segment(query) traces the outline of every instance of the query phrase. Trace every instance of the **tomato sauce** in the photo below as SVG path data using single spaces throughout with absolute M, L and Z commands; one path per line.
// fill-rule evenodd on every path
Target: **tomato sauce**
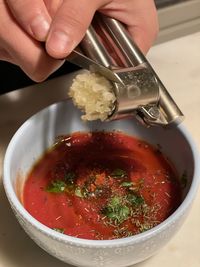
M 61 136 L 52 148 L 47 151 L 35 164 L 29 174 L 25 183 L 23 193 L 23 203 L 28 212 L 39 221 L 45 225 L 59 232 L 76 237 L 96 240 L 122 238 L 143 232 L 152 228 L 164 220 L 177 208 L 181 201 L 181 186 L 176 173 L 173 167 L 160 151 L 158 148 L 138 139 L 117 131 L 115 132 L 97 132 L 87 133 L 77 132 L 67 136 Z

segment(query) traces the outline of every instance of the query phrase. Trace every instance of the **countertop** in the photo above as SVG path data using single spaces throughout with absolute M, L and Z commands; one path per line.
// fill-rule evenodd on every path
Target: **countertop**
M 2 168 L 3 160 L 6 148 L 12 136 L 21 124 L 28 118 L 36 112 L 49 105 L 65 98 L 70 76 L 75 74 L 70 74 L 36 85 L 25 88 L 0 96 L 0 215 L 0 267 L 34 267 L 38 266 L 47 267 L 70 267 L 49 255 L 37 246 L 24 232 L 19 225 L 11 210 L 5 195 L 2 184 Z M 148 59 L 153 66 L 170 93 L 178 104 L 185 116 L 184 123 L 193 136 L 199 149 L 200 147 L 200 53 L 200 32 L 194 34 L 155 46 L 151 49 L 148 55 Z M 142 263 L 135 265 L 135 267 L 200 267 L 200 261 L 200 191 L 199 191 L 188 218 L 178 233 L 157 255 Z

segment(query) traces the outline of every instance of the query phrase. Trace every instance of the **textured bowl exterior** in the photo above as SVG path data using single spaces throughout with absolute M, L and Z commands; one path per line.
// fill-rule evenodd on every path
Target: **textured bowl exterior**
M 84 242 L 80 244 L 64 240 L 58 236 L 55 237 L 54 234 L 48 234 L 44 229 L 44 231 L 36 227 L 21 216 L 18 212 L 14 212 L 19 222 L 26 232 L 40 247 L 53 256 L 67 263 L 77 266 L 94 267 L 106 266 L 107 267 L 117 267 L 128 266 L 142 261 L 153 255 L 166 244 L 180 228 L 183 223 L 187 213 L 186 209 L 178 218 L 170 220 L 167 224 L 165 228 L 154 232 L 148 235 L 145 234 L 138 239 L 130 238 L 130 240 L 120 244 L 113 244 L 97 246 L 97 245 Z
M 183 125 L 169 130 L 165 130 L 161 128 L 154 128 L 148 129 L 140 125 L 135 120 L 127 120 L 104 123 L 92 123 L 86 124 L 80 121 L 80 112 L 75 109 L 70 101 L 66 101 L 55 104 L 43 110 L 29 119 L 21 126 L 12 139 L 7 149 L 4 164 L 4 176 L 3 180 L 6 193 L 11 206 L 19 222 L 27 233 L 39 246 L 52 255 L 65 262 L 77 266 L 85 266 L 89 267 L 100 266 L 110 267 L 114 266 L 119 267 L 128 266 L 142 261 L 148 258 L 154 254 L 168 242 L 180 228 L 188 214 L 199 185 L 200 169 L 197 163 L 199 162 L 199 155 L 191 135 L 187 131 Z M 186 171 L 188 175 L 189 179 L 188 185 L 184 192 L 184 200 L 177 210 L 168 218 L 163 222 L 152 229 L 140 234 L 131 237 L 115 240 L 87 240 L 73 237 L 61 234 L 43 225 L 36 220 L 26 211 L 17 195 L 16 183 L 22 186 L 27 173 L 36 159 L 54 142 L 56 136 L 63 134 L 68 134 L 75 131 L 87 131 L 89 130 L 122 130 L 128 133 L 146 140 L 151 143 L 161 145 L 163 151 L 172 161 L 175 165 L 180 175 Z

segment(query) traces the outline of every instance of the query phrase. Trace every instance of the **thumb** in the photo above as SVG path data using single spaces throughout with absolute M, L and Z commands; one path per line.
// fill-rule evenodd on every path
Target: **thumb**
M 11 12 L 15 18 L 16 20 L 25 31 L 35 39 L 40 40 L 38 41 L 43 41 L 45 40 L 48 33 L 48 31 L 50 27 L 51 19 L 44 2 L 43 0 L 33 0 L 35 1 L 29 0 L 7 0 L 6 2 Z
M 69 1 L 64 1 L 56 13 L 53 19 L 46 43 L 46 49 L 49 55 L 55 58 L 64 58 L 77 46 L 84 36 L 86 31 L 89 26 L 91 22 L 95 12 L 99 7 L 100 5 L 104 4 L 105 0 L 84 0 L 80 1 L 76 0 L 67 0 Z

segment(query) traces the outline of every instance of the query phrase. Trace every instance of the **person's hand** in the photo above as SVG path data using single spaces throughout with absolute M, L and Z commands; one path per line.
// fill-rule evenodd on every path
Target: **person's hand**
M 17 65 L 32 79 L 38 82 L 45 80 L 46 78 L 63 64 L 63 61 L 54 59 L 46 53 L 41 43 L 37 41 L 25 32 L 20 25 L 16 22 L 11 13 L 6 5 L 5 1 L 0 0 L 0 60 L 7 61 Z M 26 14 L 26 9 L 22 11 Z M 33 5 L 36 1 L 32 1 Z
M 49 55 L 55 58 L 64 58 L 77 46 L 83 37 L 91 21 L 96 10 L 97 10 L 124 23 L 127 27 L 132 37 L 141 50 L 146 54 L 153 42 L 158 32 L 158 25 L 157 14 L 154 2 L 154 0 L 72 0 L 17 0 L 6 0 L 14 16 L 23 29 L 32 37 L 40 41 L 46 41 L 46 49 Z

